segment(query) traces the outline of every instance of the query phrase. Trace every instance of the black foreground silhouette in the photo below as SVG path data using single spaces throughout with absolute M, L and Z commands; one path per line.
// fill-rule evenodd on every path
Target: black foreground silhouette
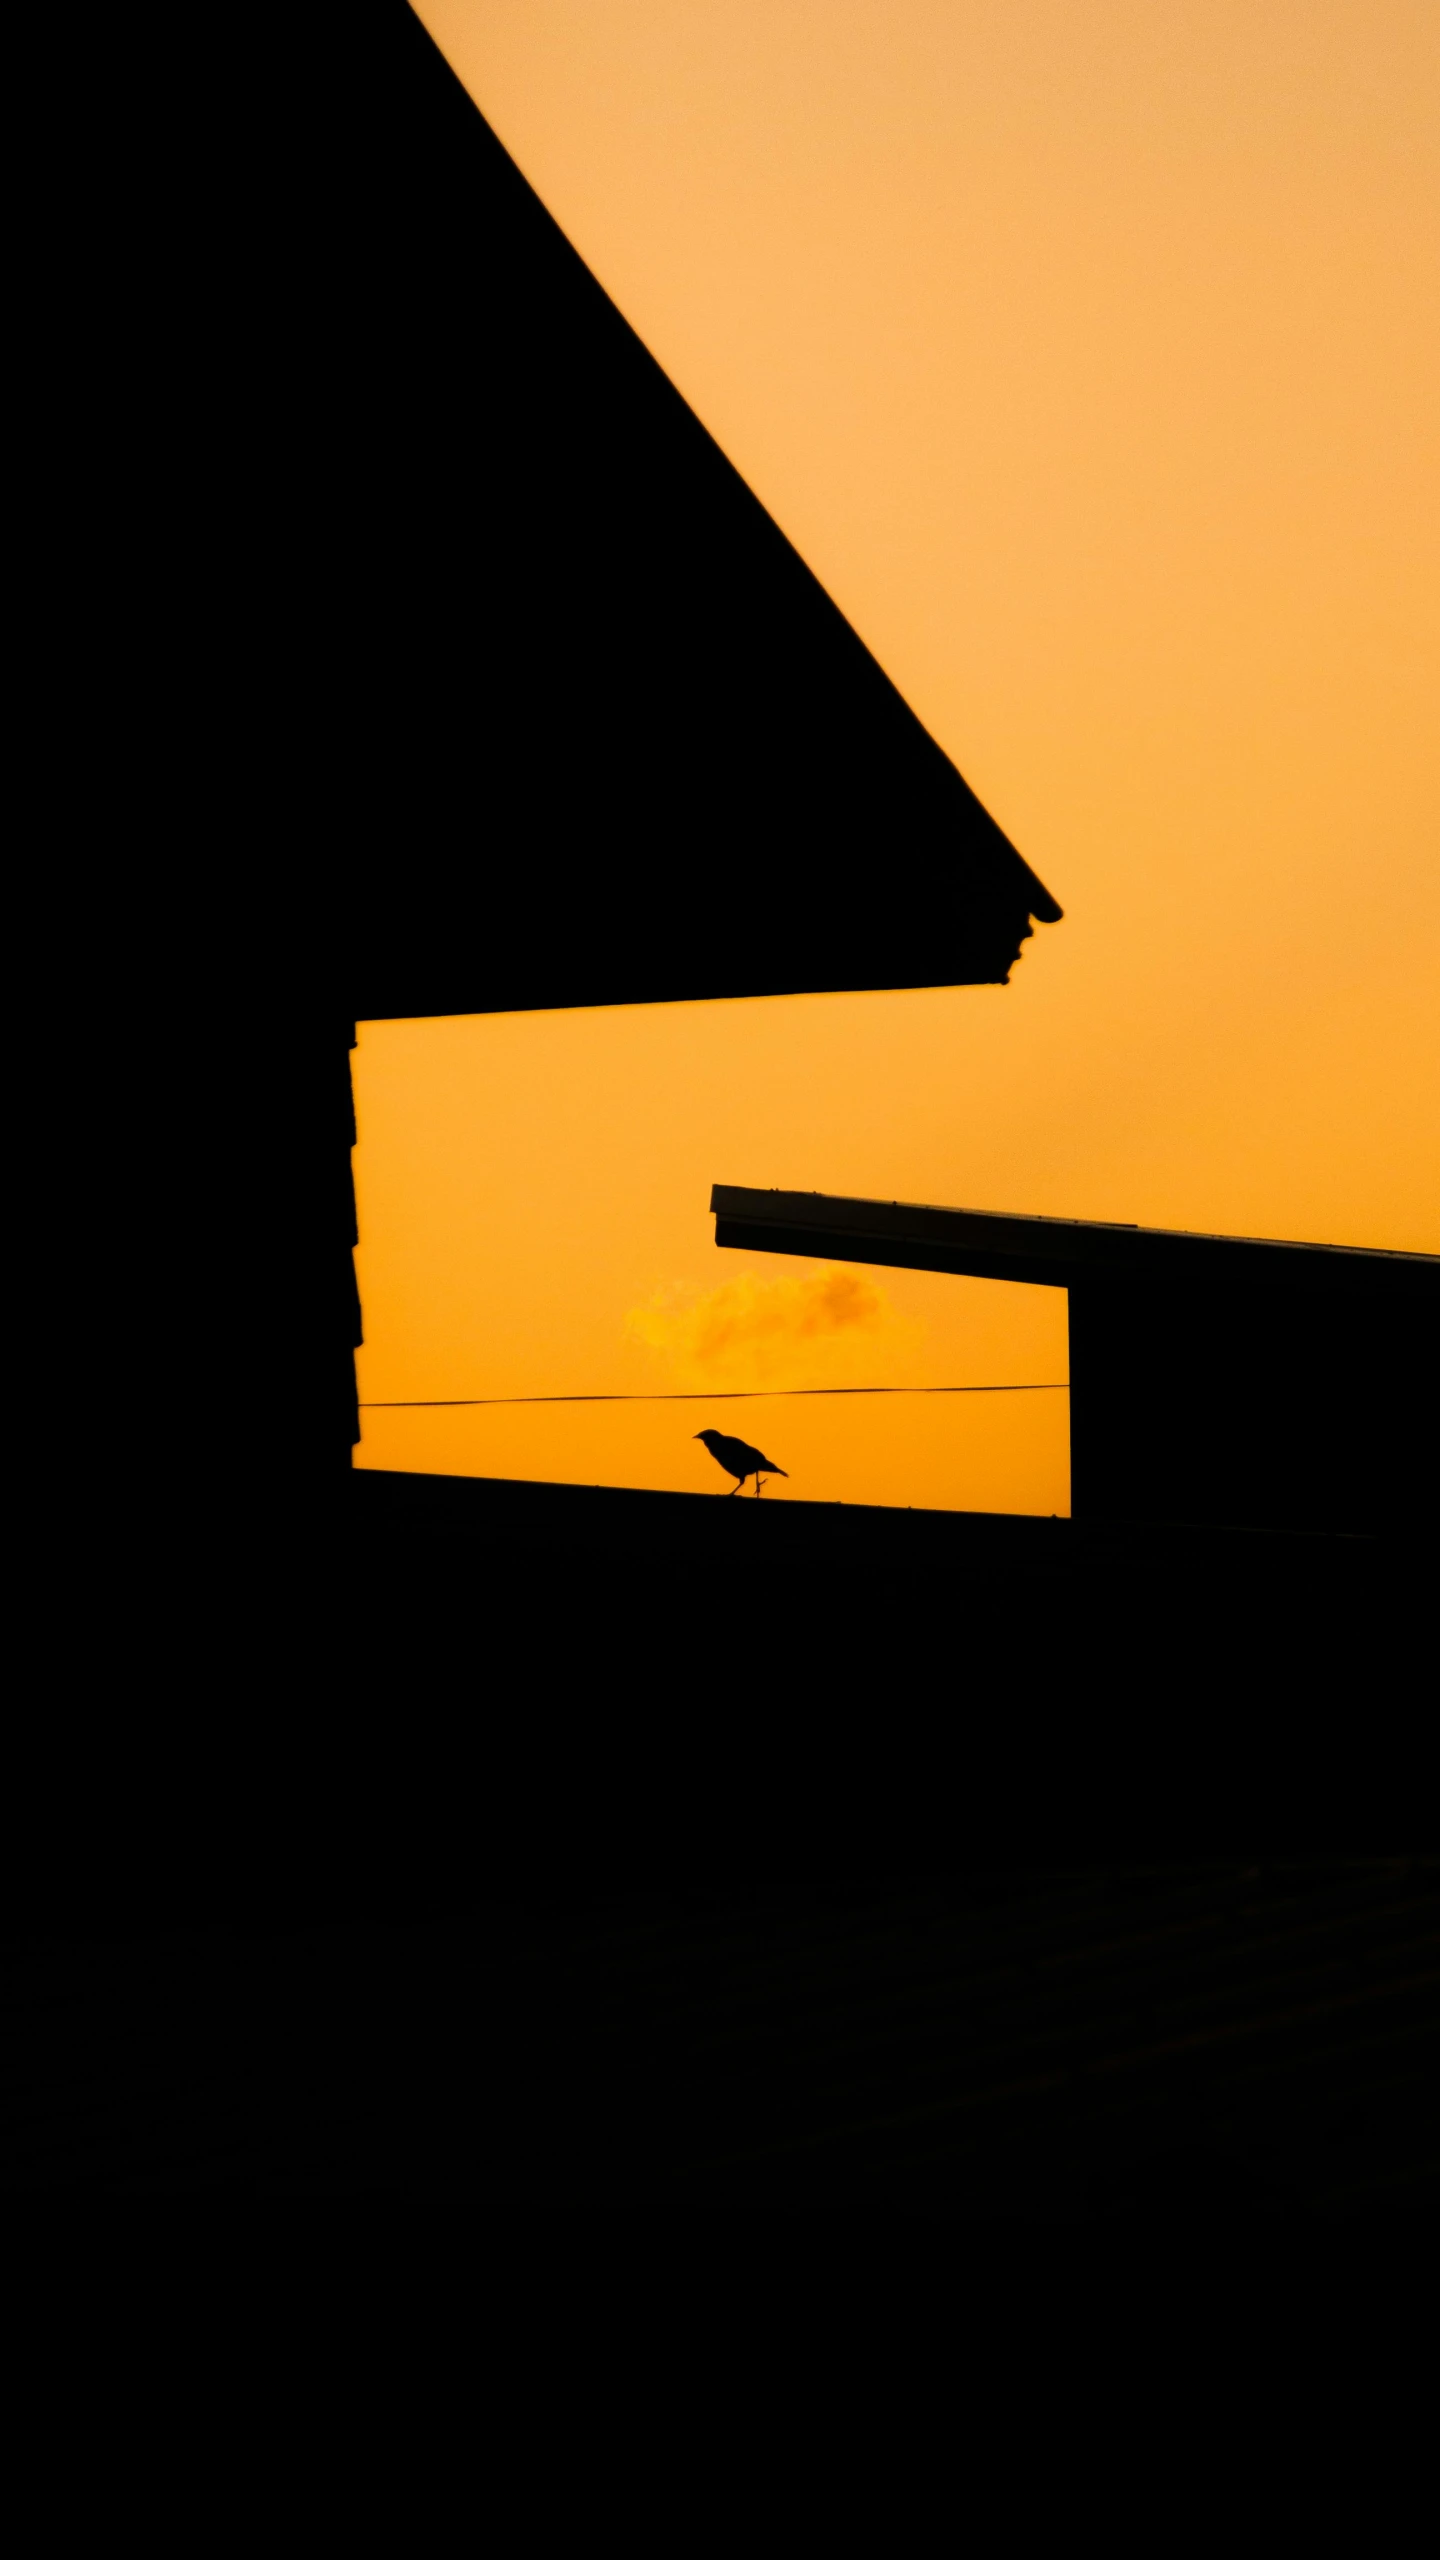
M 709 1428 L 693 1436 L 704 1444 L 714 1459 L 738 1480 L 731 1489 L 732 1495 L 741 1491 L 745 1480 L 753 1474 L 756 1480 L 756 1498 L 760 1496 L 762 1474 L 787 1476 L 787 1471 L 780 1469 L 757 1449 L 741 1440 Z
M 1137 1288 L 1096 1295 L 1122 1257 L 1072 1234 L 1080 1405 L 1076 1517 L 1052 1520 L 787 1501 L 757 1537 L 678 1494 L 350 1471 L 356 1437 L 352 1015 L 506 1007 L 994 979 L 1041 913 L 1003 846 L 949 888 L 922 767 L 939 757 L 869 660 L 867 739 L 837 658 L 862 649 L 616 313 L 570 328 L 526 247 L 514 172 L 403 0 L 350 0 L 343 48 L 311 12 L 256 13 L 245 116 L 218 117 L 215 83 L 155 84 L 159 189 L 118 189 L 105 224 L 122 290 L 111 457 L 66 565 L 96 635 L 126 590 L 165 600 L 122 653 L 88 645 L 75 674 L 156 809 L 314 811 L 313 843 L 239 875 L 224 844 L 184 887 L 210 917 L 204 967 L 181 967 L 136 893 L 95 977 L 72 931 L 55 962 L 69 1028 L 48 1061 L 64 1104 L 44 1290 L 92 1415 L 97 1284 L 146 1412 L 118 1481 L 65 1431 L 25 1453 L 45 1490 L 37 1594 L 68 1594 L 63 1716 L 37 1685 L 17 1722 L 27 1819 L 7 1849 L 5 2186 L 93 2200 L 183 2190 L 298 2195 L 400 2188 L 524 2273 L 555 2231 L 558 2282 L 576 2265 L 558 2204 L 643 2207 L 671 2259 L 676 2197 L 700 2208 L 870 2202 L 949 2219 L 1434 2218 L 1433 1947 L 1440 1861 L 1390 1854 L 1417 1825 L 1434 1560 L 1436 1327 L 1370 1341 L 1326 1286 L 1296 1347 L 1279 1315 L 1306 1292 L 1170 1286 L 1182 1244 L 1132 1237 Z M 674 793 L 721 846 L 762 808 L 786 900 L 717 902 L 703 863 L 675 896 Z M 815 903 L 813 846 L 914 847 L 881 943 L 866 899 Z M 638 796 L 652 819 L 654 905 L 589 883 L 596 826 L 628 824 Z M 163 428 L 194 393 L 196 307 L 212 312 L 247 396 L 208 405 L 183 457 Z M 484 259 L 454 206 L 463 128 L 496 174 Z M 568 389 L 605 327 L 636 398 Z M 96 1113 L 98 1034 L 143 1108 Z M 96 357 L 88 325 L 58 351 L 82 415 Z M 476 474 L 497 503 L 457 542 L 452 492 Z M 427 849 L 398 879 L 386 802 Z M 641 372 L 676 428 L 640 435 Z M 749 507 L 754 575 L 722 538 Z M 1266 1393 L 1253 1416 L 1225 1346 Z M 537 741 L 552 781 L 537 830 Z

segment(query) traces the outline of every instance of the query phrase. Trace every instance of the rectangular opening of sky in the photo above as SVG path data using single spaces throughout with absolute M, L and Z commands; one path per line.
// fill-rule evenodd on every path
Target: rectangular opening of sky
M 1031 1200 L 1000 1195 L 980 1097 L 966 1094 L 956 1034 L 988 990 L 942 989 L 362 1022 L 354 1055 L 359 1278 L 366 1340 L 358 1355 L 362 1467 L 727 1494 L 729 1482 L 694 1435 L 711 1426 L 758 1446 L 787 1474 L 767 1480 L 764 1498 L 1069 1515 L 1067 1304 L 1062 1290 L 717 1249 L 709 1203 L 714 1181 L 1024 1211 Z

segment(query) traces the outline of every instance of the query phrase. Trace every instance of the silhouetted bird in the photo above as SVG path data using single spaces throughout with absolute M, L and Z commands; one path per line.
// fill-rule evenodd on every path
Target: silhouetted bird
M 705 1445 L 714 1459 L 738 1480 L 731 1490 L 732 1495 L 740 1491 L 747 1477 L 755 1475 L 757 1499 L 761 1493 L 761 1473 L 786 1476 L 786 1471 L 779 1468 L 757 1449 L 740 1439 L 722 1434 L 712 1428 L 693 1435 Z

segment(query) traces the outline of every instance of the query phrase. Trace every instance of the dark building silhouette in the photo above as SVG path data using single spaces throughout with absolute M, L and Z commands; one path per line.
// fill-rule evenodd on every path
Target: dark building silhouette
M 309 66 L 311 114 L 297 129 L 273 258 L 295 425 L 260 539 L 288 605 L 275 631 L 324 839 L 300 861 L 299 906 L 313 913 L 340 1020 L 569 1005 L 1004 981 L 1033 927 L 1061 912 L 560 232 L 403 0 L 348 11 L 343 42 Z M 333 1353 L 312 1374 L 342 1379 L 356 1335 L 348 1210 L 333 1283 Z M 350 1140 L 347 1097 L 317 1050 L 309 1070 L 333 1091 L 335 1163 Z
M 1416 2198 L 1435 2152 L 1425 2100 L 1435 1862 L 1388 1853 L 1413 1820 L 1432 1556 L 1423 1538 L 1232 1528 L 1221 1467 L 1199 1522 L 1171 1505 L 1177 1448 L 1161 1449 L 1148 1518 L 1124 1517 L 1144 1412 L 1099 1460 L 1065 1523 L 355 1473 L 353 1118 L 347 1043 L 366 1017 L 1004 979 L 1030 923 L 1059 912 L 555 229 L 401 0 L 358 0 L 340 14 L 250 11 L 212 67 L 169 60 L 82 231 L 40 374 L 72 360 L 76 398 L 56 404 L 55 623 L 66 635 L 56 790 L 94 774 L 104 833 L 79 832 L 120 931 L 97 1017 L 59 1018 L 82 1063 L 51 1189 L 79 1192 L 72 1252 L 39 1220 L 41 1283 L 62 1299 L 42 1511 L 50 1583 L 13 1774 L 5 2184 L 76 2192 L 405 2185 L 526 2244 L 559 2206 L 869 2203 L 966 2219 L 1060 2207 L 1180 2221 Z M 1145 1403 L 1156 1301 L 1141 1269 L 1079 1311 L 1075 1369 Z

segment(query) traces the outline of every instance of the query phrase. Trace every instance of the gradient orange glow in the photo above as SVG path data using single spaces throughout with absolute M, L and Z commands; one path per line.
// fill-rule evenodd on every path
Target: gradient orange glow
M 419 13 L 564 230 L 1067 913 L 1030 943 L 1009 988 L 364 1028 L 356 1059 L 364 1395 L 588 1391 L 690 1383 L 705 1295 L 747 1271 L 756 1286 L 817 1268 L 716 1253 L 705 1206 L 713 1179 L 1362 1244 L 1440 1249 L 1440 548 L 1439 17 L 1426 0 L 750 0 L 426 0 Z M 791 1494 L 1064 1509 L 1063 1397 L 685 1407 L 569 1408 L 492 1420 L 366 1415 L 360 1462 L 705 1485 L 663 1469 L 705 1419 L 804 1454 Z M 878 1273 L 884 1318 L 804 1337 L 810 1363 L 874 1356 L 897 1381 L 1063 1375 L 1063 1300 L 1047 1293 Z M 735 847 L 734 893 L 762 895 Z
M 359 1273 L 367 1339 L 358 1364 L 363 1398 L 696 1394 L 697 1402 L 363 1412 L 360 1464 L 729 1492 L 693 1433 L 712 1424 L 752 1440 L 790 1473 L 772 1496 L 1067 1512 L 1068 1420 L 1064 1393 L 720 1400 L 722 1391 L 880 1383 L 902 1387 L 1063 1381 L 1068 1374 L 1062 1291 L 716 1251 L 709 1208 L 710 1183 L 741 1162 L 759 1182 L 874 1190 L 954 1167 L 952 1059 L 956 1016 L 976 990 L 515 1014 L 361 1025 L 355 1059 Z M 907 1114 L 911 1078 L 931 1086 L 931 1112 Z

